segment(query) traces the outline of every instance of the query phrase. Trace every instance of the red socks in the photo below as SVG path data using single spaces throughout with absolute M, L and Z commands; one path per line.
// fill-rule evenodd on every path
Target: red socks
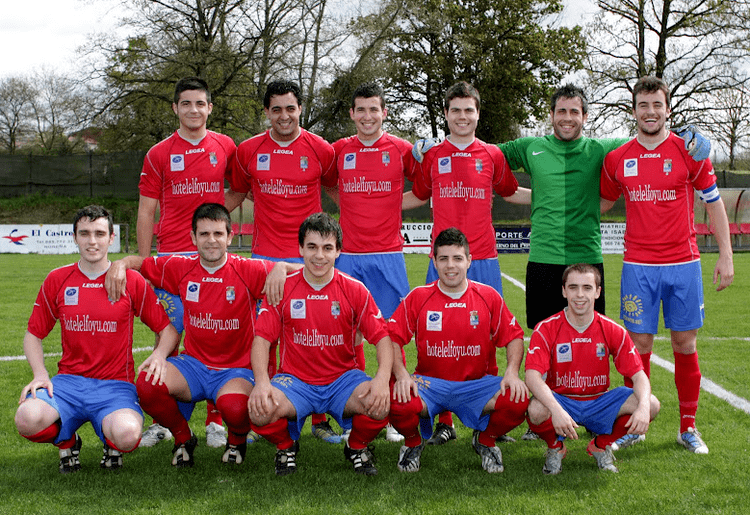
M 421 436 L 419 430 L 419 415 L 422 409 L 422 400 L 418 397 L 412 396 L 409 402 L 404 403 L 392 401 L 391 404 L 389 419 L 394 428 L 405 437 L 405 445 L 409 447 L 415 447 L 421 444 Z
M 280 418 L 274 422 L 262 426 L 258 426 L 251 424 L 252 429 L 270 442 L 276 445 L 277 449 L 282 450 L 291 448 L 294 444 L 294 442 L 289 435 L 288 426 L 288 420 L 284 418 Z
M 325 414 L 317 414 L 317 413 L 311 415 L 311 423 L 312 425 L 316 425 L 321 423 L 326 422 L 327 418 Z
M 700 371 L 697 352 L 692 354 L 674 354 L 675 364 L 675 383 L 677 390 L 680 414 L 680 434 L 686 431 L 691 427 L 695 427 L 695 418 L 697 410 L 700 391 L 701 373 Z
M 191 437 L 191 432 L 187 422 L 180 411 L 176 399 L 170 395 L 169 391 L 166 385 L 162 384 L 152 385 L 150 380 L 145 381 L 145 372 L 142 372 L 139 376 L 136 383 L 137 391 L 141 406 L 155 421 L 161 425 L 170 429 L 174 437 L 176 445 L 181 445 L 188 441 Z
M 216 405 L 211 400 L 207 400 L 207 413 L 205 425 L 208 426 L 212 422 L 213 422 L 219 425 L 223 424 L 222 416 L 220 410 L 218 410 Z
M 488 447 L 494 447 L 497 439 L 519 425 L 524 421 L 529 402 L 528 398 L 521 402 L 512 402 L 510 389 L 506 389 L 505 395 L 498 395 L 494 408 L 490 415 L 490 419 L 487 428 L 479 434 L 478 439 L 480 443 Z
M 228 393 L 218 397 L 216 404 L 226 423 L 229 430 L 228 435 L 228 443 L 232 445 L 239 445 L 245 442 L 247 435 L 251 428 L 248 407 L 248 395 L 237 393 Z
M 447 411 L 440 413 L 438 417 L 438 422 L 453 427 L 454 423 L 452 413 L 453 412 Z
M 546 420 L 538 425 L 533 424 L 530 420 L 527 419 L 529 427 L 534 433 L 538 434 L 543 441 L 547 444 L 548 448 L 558 448 L 562 446 L 562 441 L 559 441 L 550 417 Z
M 33 442 L 40 443 L 54 443 L 54 441 L 57 437 L 59 433 L 61 424 L 59 418 L 57 421 L 46 428 L 33 435 L 28 436 L 26 435 L 20 435 Z M 72 447 L 75 443 L 75 434 L 71 440 L 58 444 L 58 447 L 69 442 L 70 444 L 62 449 Z
M 631 415 L 627 414 L 619 417 L 615 420 L 611 434 L 607 435 L 598 435 L 594 440 L 594 445 L 600 449 L 604 449 L 608 446 L 627 433 L 629 429 L 625 426 Z
M 388 424 L 388 418 L 381 420 L 377 420 L 361 414 L 357 414 L 352 417 L 352 430 L 348 442 L 349 449 L 364 449 L 379 433 Z

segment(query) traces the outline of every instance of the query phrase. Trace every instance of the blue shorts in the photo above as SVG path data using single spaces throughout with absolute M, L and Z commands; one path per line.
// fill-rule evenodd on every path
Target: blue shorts
M 187 382 L 190 390 L 191 402 L 178 402 L 180 410 L 186 420 L 190 419 L 195 403 L 204 400 L 216 401 L 219 390 L 232 379 L 239 378 L 247 380 L 253 386 L 255 382 L 252 370 L 243 368 L 231 368 L 218 370 L 209 368 L 197 359 L 188 355 L 183 354 L 173 357 L 169 357 L 167 361 L 173 364 L 183 376 Z
M 492 259 L 472 260 L 466 276 L 473 281 L 483 283 L 492 287 L 502 295 L 502 280 L 500 266 L 497 258 L 490 258 Z M 438 274 L 432 259 L 430 259 L 426 279 L 426 285 L 438 279 Z
M 308 415 L 318 413 L 329 413 L 343 429 L 352 429 L 351 417 L 344 418 L 343 414 L 346 404 L 354 391 L 360 384 L 372 380 L 369 376 L 359 369 L 354 369 L 346 372 L 330 384 L 322 385 L 313 385 L 305 382 L 290 374 L 276 374 L 271 381 L 272 385 L 280 390 L 293 405 L 297 414 L 296 425 L 293 421 L 288 424 L 290 436 L 295 441 L 299 439 L 301 430 Z
M 349 254 L 341 253 L 336 262 L 336 268 L 345 273 L 364 283 L 373 296 L 385 319 L 389 319 L 401 301 L 410 291 L 404 257 L 402 252 L 392 252 L 390 253 L 356 254 Z
M 58 443 L 72 438 L 76 431 L 86 422 L 90 422 L 101 441 L 106 442 L 102 429 L 102 421 L 107 415 L 121 409 L 129 409 L 134 411 L 142 417 L 143 413 L 139 404 L 135 385 L 126 381 L 93 379 L 75 375 L 61 374 L 50 378 L 53 385 L 53 397 L 50 397 L 46 389 L 37 389 L 36 394 L 37 398 L 45 402 L 56 410 L 60 417 L 61 429 L 54 443 Z
M 635 333 L 656 334 L 658 330 L 659 314 L 659 305 L 662 304 L 665 327 L 675 331 L 687 331 L 702 328 L 704 317 L 703 289 L 700 260 L 694 262 L 671 265 L 643 265 L 624 262 L 621 280 L 621 317 L 627 329 Z
M 611 434 L 616 419 L 621 407 L 633 392 L 632 388 L 622 386 L 609 391 L 594 400 L 578 400 L 552 392 L 558 402 L 577 424 L 585 426 L 590 431 L 597 434 Z
M 174 326 L 178 333 L 182 333 L 184 330 L 184 320 L 183 322 L 184 312 L 183 305 L 180 296 L 159 288 L 153 288 L 158 298 L 172 325 Z M 177 254 L 187 256 L 196 255 L 198 252 L 181 252 L 177 253 L 159 253 L 156 255 L 161 256 Z
M 482 431 L 486 429 L 490 418 L 490 413 L 482 414 L 485 406 L 500 389 L 500 385 L 503 378 L 499 376 L 487 375 L 479 379 L 466 381 L 450 381 L 416 374 L 412 376 L 418 387 L 420 396 L 428 410 L 428 418 L 420 418 L 420 428 L 422 436 L 426 439 L 431 437 L 433 430 L 432 424 L 434 417 L 445 411 L 450 411 L 456 414 L 465 426 Z
M 300 263 L 300 264 L 304 263 L 302 256 L 282 258 L 269 257 L 258 255 L 251 256 L 255 259 L 260 259 L 273 262 L 281 262 L 281 261 L 289 263 Z

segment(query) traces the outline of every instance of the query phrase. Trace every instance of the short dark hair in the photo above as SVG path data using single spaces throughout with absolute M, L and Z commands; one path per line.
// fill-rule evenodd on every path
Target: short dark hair
M 472 85 L 465 81 L 461 81 L 449 87 L 445 94 L 444 105 L 445 110 L 448 110 L 450 106 L 450 102 L 455 98 L 473 98 L 475 102 L 477 111 L 479 111 L 481 102 L 480 96 L 477 90 Z
M 180 95 L 182 92 L 190 90 L 204 91 L 206 94 L 207 103 L 211 103 L 211 94 L 207 84 L 204 80 L 198 77 L 186 77 L 181 79 L 175 84 L 174 101 L 175 105 L 179 103 Z
M 449 246 L 459 246 L 464 248 L 467 256 L 469 256 L 470 252 L 468 240 L 464 233 L 455 227 L 450 227 L 440 232 L 433 243 L 433 255 L 437 256 L 438 247 Z
M 355 109 L 355 102 L 357 98 L 366 98 L 379 97 L 381 109 L 385 109 L 384 91 L 376 82 L 368 82 L 359 85 L 355 90 L 352 96 L 351 108 Z
M 298 241 L 300 246 L 304 246 L 304 242 L 306 237 L 309 232 L 317 232 L 324 238 L 334 236 L 336 240 L 336 249 L 339 250 L 342 248 L 342 230 L 338 222 L 328 214 L 324 212 L 318 212 L 307 217 L 300 226 L 298 236 Z
M 582 113 L 587 115 L 588 109 L 588 101 L 583 89 L 576 85 L 571 83 L 567 83 L 558 88 L 553 94 L 551 98 L 551 111 L 555 112 L 557 101 L 561 98 L 580 98 L 582 105 Z
M 570 273 L 574 272 L 582 274 L 591 273 L 594 275 L 595 280 L 595 284 L 598 289 L 601 285 L 601 275 L 599 270 L 594 266 L 590 264 L 584 263 L 579 263 L 568 266 L 564 271 L 562 277 L 562 286 L 565 287 L 568 277 Z
M 670 107 L 670 101 L 671 97 L 668 85 L 664 80 L 658 77 L 650 76 L 640 77 L 633 88 L 633 92 L 632 96 L 633 100 L 633 109 L 636 109 L 636 97 L 638 94 L 643 92 L 648 93 L 654 93 L 660 91 L 664 92 L 666 103 L 666 107 Z
M 76 234 L 78 222 L 82 219 L 86 218 L 92 221 L 94 221 L 100 218 L 107 218 L 109 234 L 113 234 L 113 217 L 103 206 L 97 205 L 89 205 L 79 210 L 74 217 L 73 224 L 74 234 Z
M 264 96 L 264 107 L 269 109 L 272 96 L 280 95 L 284 95 L 291 92 L 295 97 L 298 105 L 301 105 L 301 89 L 295 82 L 287 80 L 276 80 L 268 84 Z
M 231 220 L 229 212 L 224 205 L 216 203 L 203 203 L 195 211 L 192 218 L 192 229 L 193 233 L 197 233 L 197 225 L 199 220 L 224 221 L 226 225 L 227 234 L 231 233 Z

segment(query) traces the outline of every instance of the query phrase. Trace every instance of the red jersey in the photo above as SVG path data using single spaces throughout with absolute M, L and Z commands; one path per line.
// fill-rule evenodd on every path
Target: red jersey
M 141 272 L 156 287 L 180 296 L 184 309 L 184 324 L 185 330 L 184 353 L 197 359 L 207 366 L 215 369 L 238 368 L 251 368 L 251 350 L 256 301 L 262 297 L 262 290 L 273 263 L 261 260 L 245 258 L 232 254 L 227 254 L 227 262 L 217 270 L 210 272 L 201 265 L 199 256 L 174 255 L 148 258 L 142 263 Z
M 142 276 L 133 271 L 127 271 L 127 285 L 124 293 L 116 303 L 110 303 L 104 286 L 105 272 L 93 279 L 84 274 L 76 263 L 53 270 L 45 279 L 38 294 L 28 325 L 28 332 L 43 340 L 51 331 L 56 321 L 60 320 L 62 344 L 62 357 L 58 364 L 58 373 L 76 375 L 95 379 L 133 382 L 135 377 L 135 367 L 132 353 L 134 316 L 138 316 L 154 332 L 160 332 L 169 324 L 169 320 L 157 298 Z
M 525 366 L 526 370 L 534 370 L 547 375 L 546 382 L 550 389 L 557 393 L 572 397 L 595 398 L 608 390 L 610 383 L 610 368 L 609 359 L 612 355 L 616 369 L 624 376 L 629 378 L 643 369 L 642 362 L 626 330 L 610 319 L 595 311 L 593 321 L 585 331 L 579 332 L 568 322 L 564 310 L 539 323 L 532 334 Z
M 204 203 L 215 203 L 224 204 L 224 179 L 230 176 L 229 168 L 236 148 L 232 138 L 208 130 L 206 135 L 198 144 L 194 145 L 180 136 L 177 131 L 173 135 L 152 147 L 145 157 L 139 185 L 140 195 L 159 200 L 159 219 L 157 235 L 157 251 L 163 253 L 196 251 L 190 236 L 192 216 L 197 207 Z
M 267 131 L 241 143 L 237 149 L 235 165 L 230 182 L 233 191 L 246 193 L 251 190 L 254 201 L 254 229 L 252 247 L 253 254 L 280 259 L 299 256 L 298 231 L 301 224 L 309 215 L 322 211 L 321 200 L 321 184 L 330 188 L 336 184 L 332 168 L 334 157 L 333 147 L 320 137 L 301 129 L 299 137 L 286 146 L 281 146 L 271 138 Z
M 456 300 L 440 290 L 438 281 L 413 289 L 397 308 L 388 324 L 391 339 L 403 347 L 414 337 L 417 347 L 417 365 L 414 373 L 452 381 L 464 381 L 477 379 L 486 375 L 489 367 L 494 364 L 492 358 L 497 348 L 504 347 L 512 340 L 524 337 L 524 332 L 498 292 L 489 286 L 469 280 L 466 292 Z
M 336 171 L 343 238 L 343 252 L 352 253 L 401 252 L 403 248 L 403 238 L 401 232 L 404 177 L 412 181 L 414 167 L 411 152 L 412 144 L 389 134 L 385 133 L 371 146 L 365 146 L 356 135 L 339 140 L 333 145 L 336 155 Z
M 492 223 L 492 190 L 501 196 L 510 196 L 517 190 L 518 184 L 504 156 L 498 147 L 476 140 L 464 150 L 460 150 L 447 139 L 427 152 L 421 165 L 421 171 L 416 173 L 413 191 L 418 198 L 425 200 L 432 196 L 433 225 L 432 240 L 443 230 L 450 227 L 458 227 L 467 237 L 473 259 L 489 259 L 497 257 L 495 233 Z
M 704 190 L 714 185 L 716 180 L 710 160 L 696 162 L 688 155 L 681 138 L 670 132 L 668 138 L 653 150 L 648 150 L 634 139 L 608 154 L 605 158 L 601 174 L 601 197 L 614 201 L 623 193 L 625 198 L 627 221 L 624 239 L 624 260 L 631 263 L 668 264 L 694 261 L 700 257 L 696 242 L 694 222 L 694 190 Z
M 333 279 L 321 289 L 314 289 L 303 276 L 303 269 L 287 276 L 282 302 L 277 307 L 269 306 L 264 298 L 257 320 L 255 335 L 272 342 L 280 338 L 279 351 L 280 359 L 279 372 L 294 375 L 306 383 L 318 385 L 330 384 L 347 371 L 361 368 L 355 349 L 355 338 L 357 331 L 361 331 L 367 341 L 374 345 L 388 335 L 386 324 L 371 294 L 363 284 L 347 275 L 335 270 Z

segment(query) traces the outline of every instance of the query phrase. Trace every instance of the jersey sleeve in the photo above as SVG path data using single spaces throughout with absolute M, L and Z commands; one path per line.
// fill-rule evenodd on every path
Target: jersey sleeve
M 398 306 L 391 317 L 388 322 L 388 329 L 391 340 L 402 347 L 408 344 L 412 339 L 414 332 L 413 328 L 414 326 L 413 321 L 409 320 L 408 312 L 409 296 L 407 296 Z
M 27 328 L 30 333 L 36 337 L 43 340 L 51 332 L 58 318 L 57 308 L 55 299 L 56 295 L 55 287 L 52 285 L 51 274 L 49 274 L 43 283 L 38 293 L 28 324 Z
M 224 175 L 224 179 L 231 184 L 231 178 L 232 180 L 234 166 L 236 165 L 236 153 L 237 147 L 233 140 L 229 137 L 224 137 L 226 138 L 222 138 L 222 145 L 224 148 L 226 156 L 226 162 L 227 164 Z
M 534 370 L 543 375 L 547 373 L 551 367 L 551 358 L 550 349 L 546 339 L 539 330 L 535 330 L 532 334 L 525 360 L 525 370 Z
M 178 262 L 170 263 L 174 259 L 180 260 L 180 256 L 174 255 L 167 255 L 163 256 L 157 256 L 146 258 L 141 265 L 140 273 L 157 288 L 162 289 L 174 295 L 179 295 L 179 284 L 176 272 L 174 268 Z
M 601 171 L 600 180 L 600 196 L 607 200 L 614 201 L 618 199 L 622 193 L 620 184 L 616 179 L 617 164 L 618 159 L 614 152 L 610 152 L 605 157 Z
M 139 191 L 142 196 L 155 199 L 159 199 L 161 194 L 161 190 L 163 179 L 163 172 L 161 160 L 159 158 L 159 149 L 154 145 L 145 156 L 139 183 Z
M 321 178 L 321 186 L 332 188 L 336 186 L 338 178 L 336 167 L 336 155 L 333 146 L 321 138 L 321 143 L 318 150 L 318 156 L 320 160 L 322 173 Z
M 494 165 L 493 184 L 493 188 L 496 193 L 503 197 L 507 197 L 513 195 L 518 188 L 518 183 L 512 172 L 507 160 L 499 148 L 492 146 L 487 147 L 491 149 Z
M 276 263 L 259 259 L 245 258 L 239 258 L 238 265 L 243 279 L 254 299 L 262 299 L 263 295 L 262 291 L 264 287 L 268 275 Z
M 415 170 L 413 174 L 413 182 L 412 191 L 416 197 L 422 200 L 426 200 L 430 198 L 432 194 L 432 174 L 431 169 L 435 154 L 434 152 L 429 152 L 424 157 L 422 164 L 415 162 Z
M 127 274 L 127 288 L 133 302 L 134 314 L 139 317 L 146 326 L 156 333 L 161 332 L 170 322 L 162 306 L 152 288 L 149 287 L 144 277 L 134 271 L 129 270 Z
M 493 327 L 492 340 L 496 348 L 505 347 L 512 341 L 516 339 L 523 339 L 524 333 L 512 312 L 508 308 L 502 297 L 498 294 L 493 309 L 493 313 L 495 320 L 493 320 Z
M 526 148 L 532 139 L 533 138 L 521 138 L 516 140 L 503 143 L 497 145 L 506 159 L 509 166 L 513 170 L 517 170 L 523 168 L 528 172 L 528 166 L 525 159 Z
M 252 139 L 239 144 L 234 153 L 234 159 L 231 161 L 232 165 L 227 167 L 230 174 L 228 179 L 231 189 L 236 192 L 243 193 L 248 193 L 251 189 L 251 176 L 249 168 L 249 162 L 252 157 L 253 152 L 251 148 L 252 143 Z
M 614 364 L 619 373 L 625 377 L 630 378 L 638 372 L 643 370 L 643 364 L 632 340 L 625 329 L 616 324 L 612 323 L 605 326 L 608 333 L 607 339 L 612 347 L 610 351 L 614 359 Z
M 360 304 L 358 329 L 369 342 L 374 345 L 381 341 L 384 338 L 388 336 L 388 328 L 380 310 L 377 306 L 371 293 L 362 285 L 361 299 Z
M 281 310 L 284 302 L 277 306 L 270 306 L 264 297 L 261 303 L 255 325 L 255 336 L 261 337 L 270 342 L 276 341 L 281 337 L 282 325 Z

